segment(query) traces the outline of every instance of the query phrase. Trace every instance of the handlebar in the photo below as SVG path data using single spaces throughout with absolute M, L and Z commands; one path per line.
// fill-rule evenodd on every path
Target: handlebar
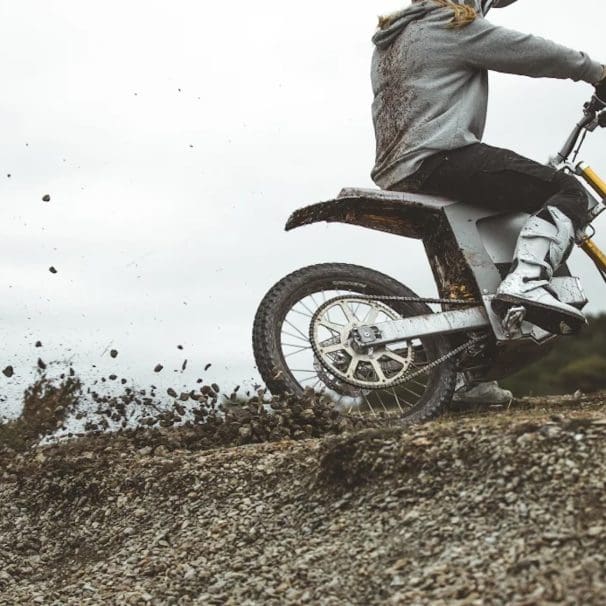
M 579 138 L 584 131 L 592 132 L 596 127 L 606 127 L 606 102 L 602 101 L 598 96 L 594 94 L 591 100 L 584 104 L 583 113 L 583 119 L 577 124 L 568 138 L 564 146 L 552 161 L 552 164 L 557 165 L 566 162 L 575 148 Z

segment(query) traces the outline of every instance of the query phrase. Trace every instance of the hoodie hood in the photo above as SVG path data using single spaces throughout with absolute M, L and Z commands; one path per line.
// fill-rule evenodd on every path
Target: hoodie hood
M 430 0 L 422 0 L 424 1 L 414 3 L 408 7 L 398 12 L 393 15 L 391 24 L 385 28 L 378 31 L 374 34 L 372 40 L 376 47 L 380 49 L 385 49 L 390 46 L 409 24 L 420 19 L 433 10 L 439 7 Z
M 431 0 L 414 0 L 411 5 L 393 15 L 391 24 L 385 28 L 376 32 L 372 39 L 373 43 L 380 49 L 388 48 L 409 24 L 424 17 L 428 13 L 442 8 Z M 490 8 L 499 8 L 507 6 L 518 0 L 452 0 L 458 4 L 465 4 L 474 7 L 479 14 L 484 16 L 489 12 Z

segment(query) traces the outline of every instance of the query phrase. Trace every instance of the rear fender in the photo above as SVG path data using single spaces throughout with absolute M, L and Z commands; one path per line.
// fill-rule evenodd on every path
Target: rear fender
M 444 198 L 401 192 L 393 192 L 370 189 L 347 188 L 342 190 L 337 198 L 305 207 L 294 212 L 290 217 L 286 225 L 287 231 L 303 226 L 323 221 L 350 224 L 415 239 L 422 239 L 429 233 L 445 207 L 455 204 L 454 201 Z
M 474 277 L 455 237 L 446 212 L 459 206 L 456 201 L 442 197 L 372 189 L 344 188 L 337 198 L 305 207 L 294 212 L 286 224 L 286 231 L 323 221 L 350 224 L 423 241 L 440 295 L 449 298 L 475 298 L 479 296 Z M 414 259 L 406 259 L 407 263 L 414 263 Z

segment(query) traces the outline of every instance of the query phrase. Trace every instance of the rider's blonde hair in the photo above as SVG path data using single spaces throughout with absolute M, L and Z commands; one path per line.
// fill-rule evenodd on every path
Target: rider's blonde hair
M 476 9 L 465 4 L 458 4 L 450 0 L 431 0 L 435 3 L 442 7 L 447 8 L 453 11 L 453 18 L 450 22 L 450 27 L 455 28 L 461 28 L 465 27 L 471 23 L 476 19 L 477 15 Z M 379 29 L 385 29 L 391 25 L 398 17 L 402 13 L 398 12 L 390 15 L 379 17 Z

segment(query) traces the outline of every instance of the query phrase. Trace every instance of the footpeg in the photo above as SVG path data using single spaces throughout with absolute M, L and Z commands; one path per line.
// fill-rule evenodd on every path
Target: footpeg
M 507 312 L 502 321 L 503 329 L 507 337 L 512 338 L 522 333 L 522 324 L 525 320 L 527 309 L 522 306 L 512 306 Z

